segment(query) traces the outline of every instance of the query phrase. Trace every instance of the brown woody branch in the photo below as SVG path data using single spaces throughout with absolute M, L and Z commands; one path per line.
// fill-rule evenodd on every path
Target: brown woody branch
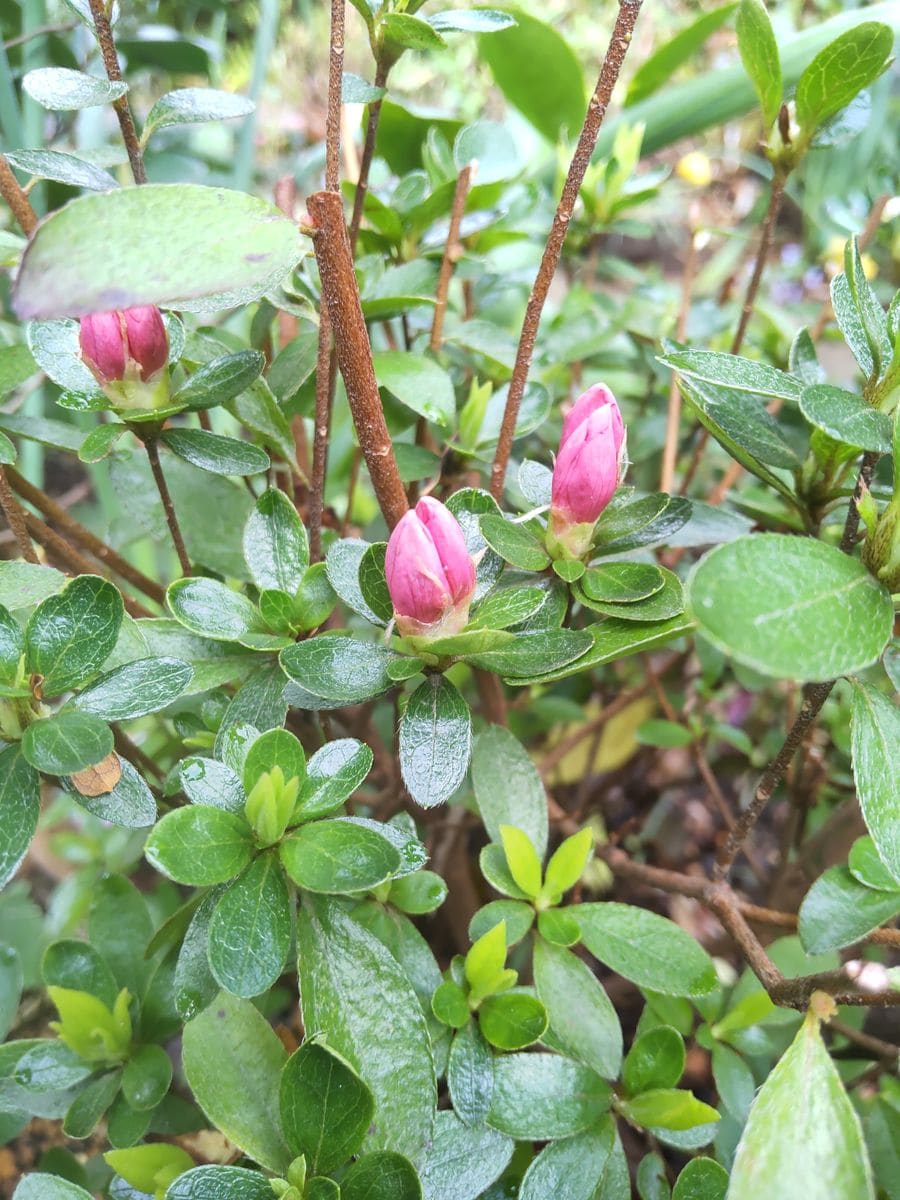
M 8 205 L 15 219 L 26 236 L 31 236 L 38 223 L 38 217 L 27 195 L 19 183 L 5 156 L 0 153 L 0 193 Z
M 369 104 L 367 122 L 359 173 L 350 224 L 349 239 L 352 253 L 354 253 L 361 223 L 368 186 L 368 181 L 373 159 L 382 103 L 380 96 Z M 388 75 L 390 68 L 380 58 L 376 63 L 374 86 L 380 89 L 386 86 Z
M 527 380 L 543 308 L 558 265 L 568 229 L 611 97 L 629 47 L 642 0 L 620 0 L 618 13 L 610 41 L 569 169 L 535 281 L 528 301 L 492 468 L 490 490 L 495 499 L 501 498 L 519 411 Z
M 92 17 L 98 42 L 107 76 L 110 82 L 117 83 L 124 82 L 109 18 L 103 0 L 89 0 Z M 128 156 L 135 184 L 145 184 L 147 180 L 142 151 L 127 96 L 122 94 L 113 104 Z
M 436 304 L 433 317 L 429 346 L 435 354 L 441 347 L 443 339 L 443 328 L 447 305 L 449 289 L 454 265 L 462 252 L 459 238 L 461 223 L 473 173 L 473 164 L 463 167 L 457 178 L 452 205 L 448 233 L 440 268 L 436 294 Z
M 36 564 L 40 561 L 34 549 L 26 524 L 27 516 L 11 489 L 6 466 L 0 465 L 0 504 L 23 558 L 29 563 Z
M 157 436 L 144 433 L 142 437 L 155 483 L 162 503 L 166 520 L 183 575 L 188 576 L 192 574 L 191 564 L 172 499 L 160 461 Z

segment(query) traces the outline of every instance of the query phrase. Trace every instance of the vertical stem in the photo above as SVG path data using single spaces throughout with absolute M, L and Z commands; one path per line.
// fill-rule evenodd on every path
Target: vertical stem
M 673 374 L 669 391 L 666 435 L 663 453 L 659 488 L 661 492 L 669 492 L 673 486 L 678 444 L 678 434 L 681 412 L 681 394 L 677 377 Z M 689 233 L 689 241 L 682 279 L 682 293 L 676 328 L 676 336 L 679 343 L 685 340 L 696 261 L 696 232 L 690 228 Z
M 27 530 L 24 513 L 10 486 L 5 466 L 0 465 L 0 503 L 9 526 L 14 535 L 23 557 L 29 563 L 36 564 L 40 561 L 35 551 Z
M 371 164 L 373 159 L 382 102 L 380 97 L 369 105 L 367 123 L 359 174 L 349 230 L 351 253 L 355 253 L 356 244 L 361 223 Z M 385 88 L 390 68 L 378 60 L 376 64 L 374 87 Z
M 0 153 L 0 192 L 11 210 L 16 221 L 26 236 L 30 236 L 38 224 L 38 217 L 29 200 L 4 156 Z
M 143 439 L 151 469 L 163 506 L 167 522 L 184 577 L 192 574 L 192 569 L 173 503 L 160 462 L 157 436 L 145 434 Z
M 763 226 L 753 271 L 746 292 L 739 322 L 731 346 L 730 353 L 735 354 L 739 353 L 753 311 L 763 272 L 765 268 L 783 198 L 787 176 L 782 169 L 776 168 L 773 179 L 769 203 Z
M 140 143 L 126 93 L 112 103 L 116 114 L 127 152 L 135 184 L 145 184 L 147 180 Z M 123 78 L 110 23 L 103 0 L 89 0 L 97 38 L 107 76 L 111 82 L 123 82 Z
M 374 371 L 370 342 L 362 310 L 340 194 L 323 190 L 308 197 L 308 210 L 315 226 L 313 241 L 322 287 L 334 335 L 337 360 L 345 385 L 356 430 L 378 501 L 389 528 L 394 526 L 408 509 L 407 498 L 398 472 L 390 435 L 386 424 Z
M 448 232 L 439 274 L 436 297 L 436 301 L 430 337 L 430 348 L 434 353 L 440 349 L 443 337 L 443 328 L 453 267 L 461 252 L 459 237 L 461 223 L 474 169 L 474 163 L 464 167 L 458 175 L 452 205 Z
M 328 191 L 338 191 L 340 183 L 341 103 L 341 94 L 344 57 L 345 13 L 344 0 L 331 0 L 328 102 L 326 124 L 326 145 L 325 186 Z
M 610 41 L 569 169 L 535 281 L 528 301 L 492 468 L 490 491 L 496 500 L 501 497 L 517 419 L 527 379 L 543 308 L 560 258 L 566 235 L 612 94 L 628 49 L 642 0 L 620 0 L 618 13 Z

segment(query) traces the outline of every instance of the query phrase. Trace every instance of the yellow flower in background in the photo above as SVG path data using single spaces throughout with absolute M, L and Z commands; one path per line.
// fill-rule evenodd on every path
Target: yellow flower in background
M 823 254 L 824 268 L 829 278 L 844 270 L 844 248 L 847 240 L 837 234 L 829 240 Z M 870 280 L 875 278 L 878 273 L 878 267 L 876 262 L 870 254 L 862 253 L 860 259 L 866 279 Z
M 711 163 L 709 157 L 701 151 L 692 151 L 682 157 L 678 162 L 676 168 L 676 174 L 686 182 L 696 187 L 704 187 L 709 185 L 713 178 Z

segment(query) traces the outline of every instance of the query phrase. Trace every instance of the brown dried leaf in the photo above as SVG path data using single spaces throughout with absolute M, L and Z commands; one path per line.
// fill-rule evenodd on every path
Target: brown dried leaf
M 119 781 L 123 768 L 116 752 L 112 752 L 99 763 L 88 767 L 70 776 L 71 782 L 79 794 L 89 797 L 95 797 L 107 794 L 113 790 Z

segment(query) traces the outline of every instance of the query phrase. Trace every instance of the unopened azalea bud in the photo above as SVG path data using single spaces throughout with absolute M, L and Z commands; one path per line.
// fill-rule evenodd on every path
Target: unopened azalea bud
M 283 836 L 292 815 L 299 789 L 299 780 L 295 775 L 286 781 L 281 767 L 275 765 L 271 770 L 262 773 L 247 798 L 245 805 L 245 815 L 262 846 L 272 845 Z
M 460 631 L 468 621 L 469 607 L 475 587 L 474 563 L 467 550 L 462 529 L 453 514 L 439 501 L 426 496 L 397 523 L 388 543 L 385 567 L 387 582 L 398 630 L 405 636 L 439 637 L 451 635 Z
M 625 429 L 617 403 L 611 391 L 602 383 L 584 393 L 564 419 L 559 451 L 553 473 L 548 538 L 550 552 L 559 557 L 582 557 L 589 548 L 594 525 L 619 485 L 625 440 Z
M 900 497 L 894 497 L 882 512 L 876 523 L 873 531 L 869 533 L 863 545 L 862 556 L 865 563 L 876 577 L 893 593 L 900 591 Z
M 168 360 L 169 349 L 167 332 L 160 310 L 154 306 L 142 306 L 121 310 L 95 313 L 81 319 L 79 338 L 82 358 L 104 391 L 118 409 L 151 409 L 164 406 L 168 401 L 168 384 L 163 372 Z

